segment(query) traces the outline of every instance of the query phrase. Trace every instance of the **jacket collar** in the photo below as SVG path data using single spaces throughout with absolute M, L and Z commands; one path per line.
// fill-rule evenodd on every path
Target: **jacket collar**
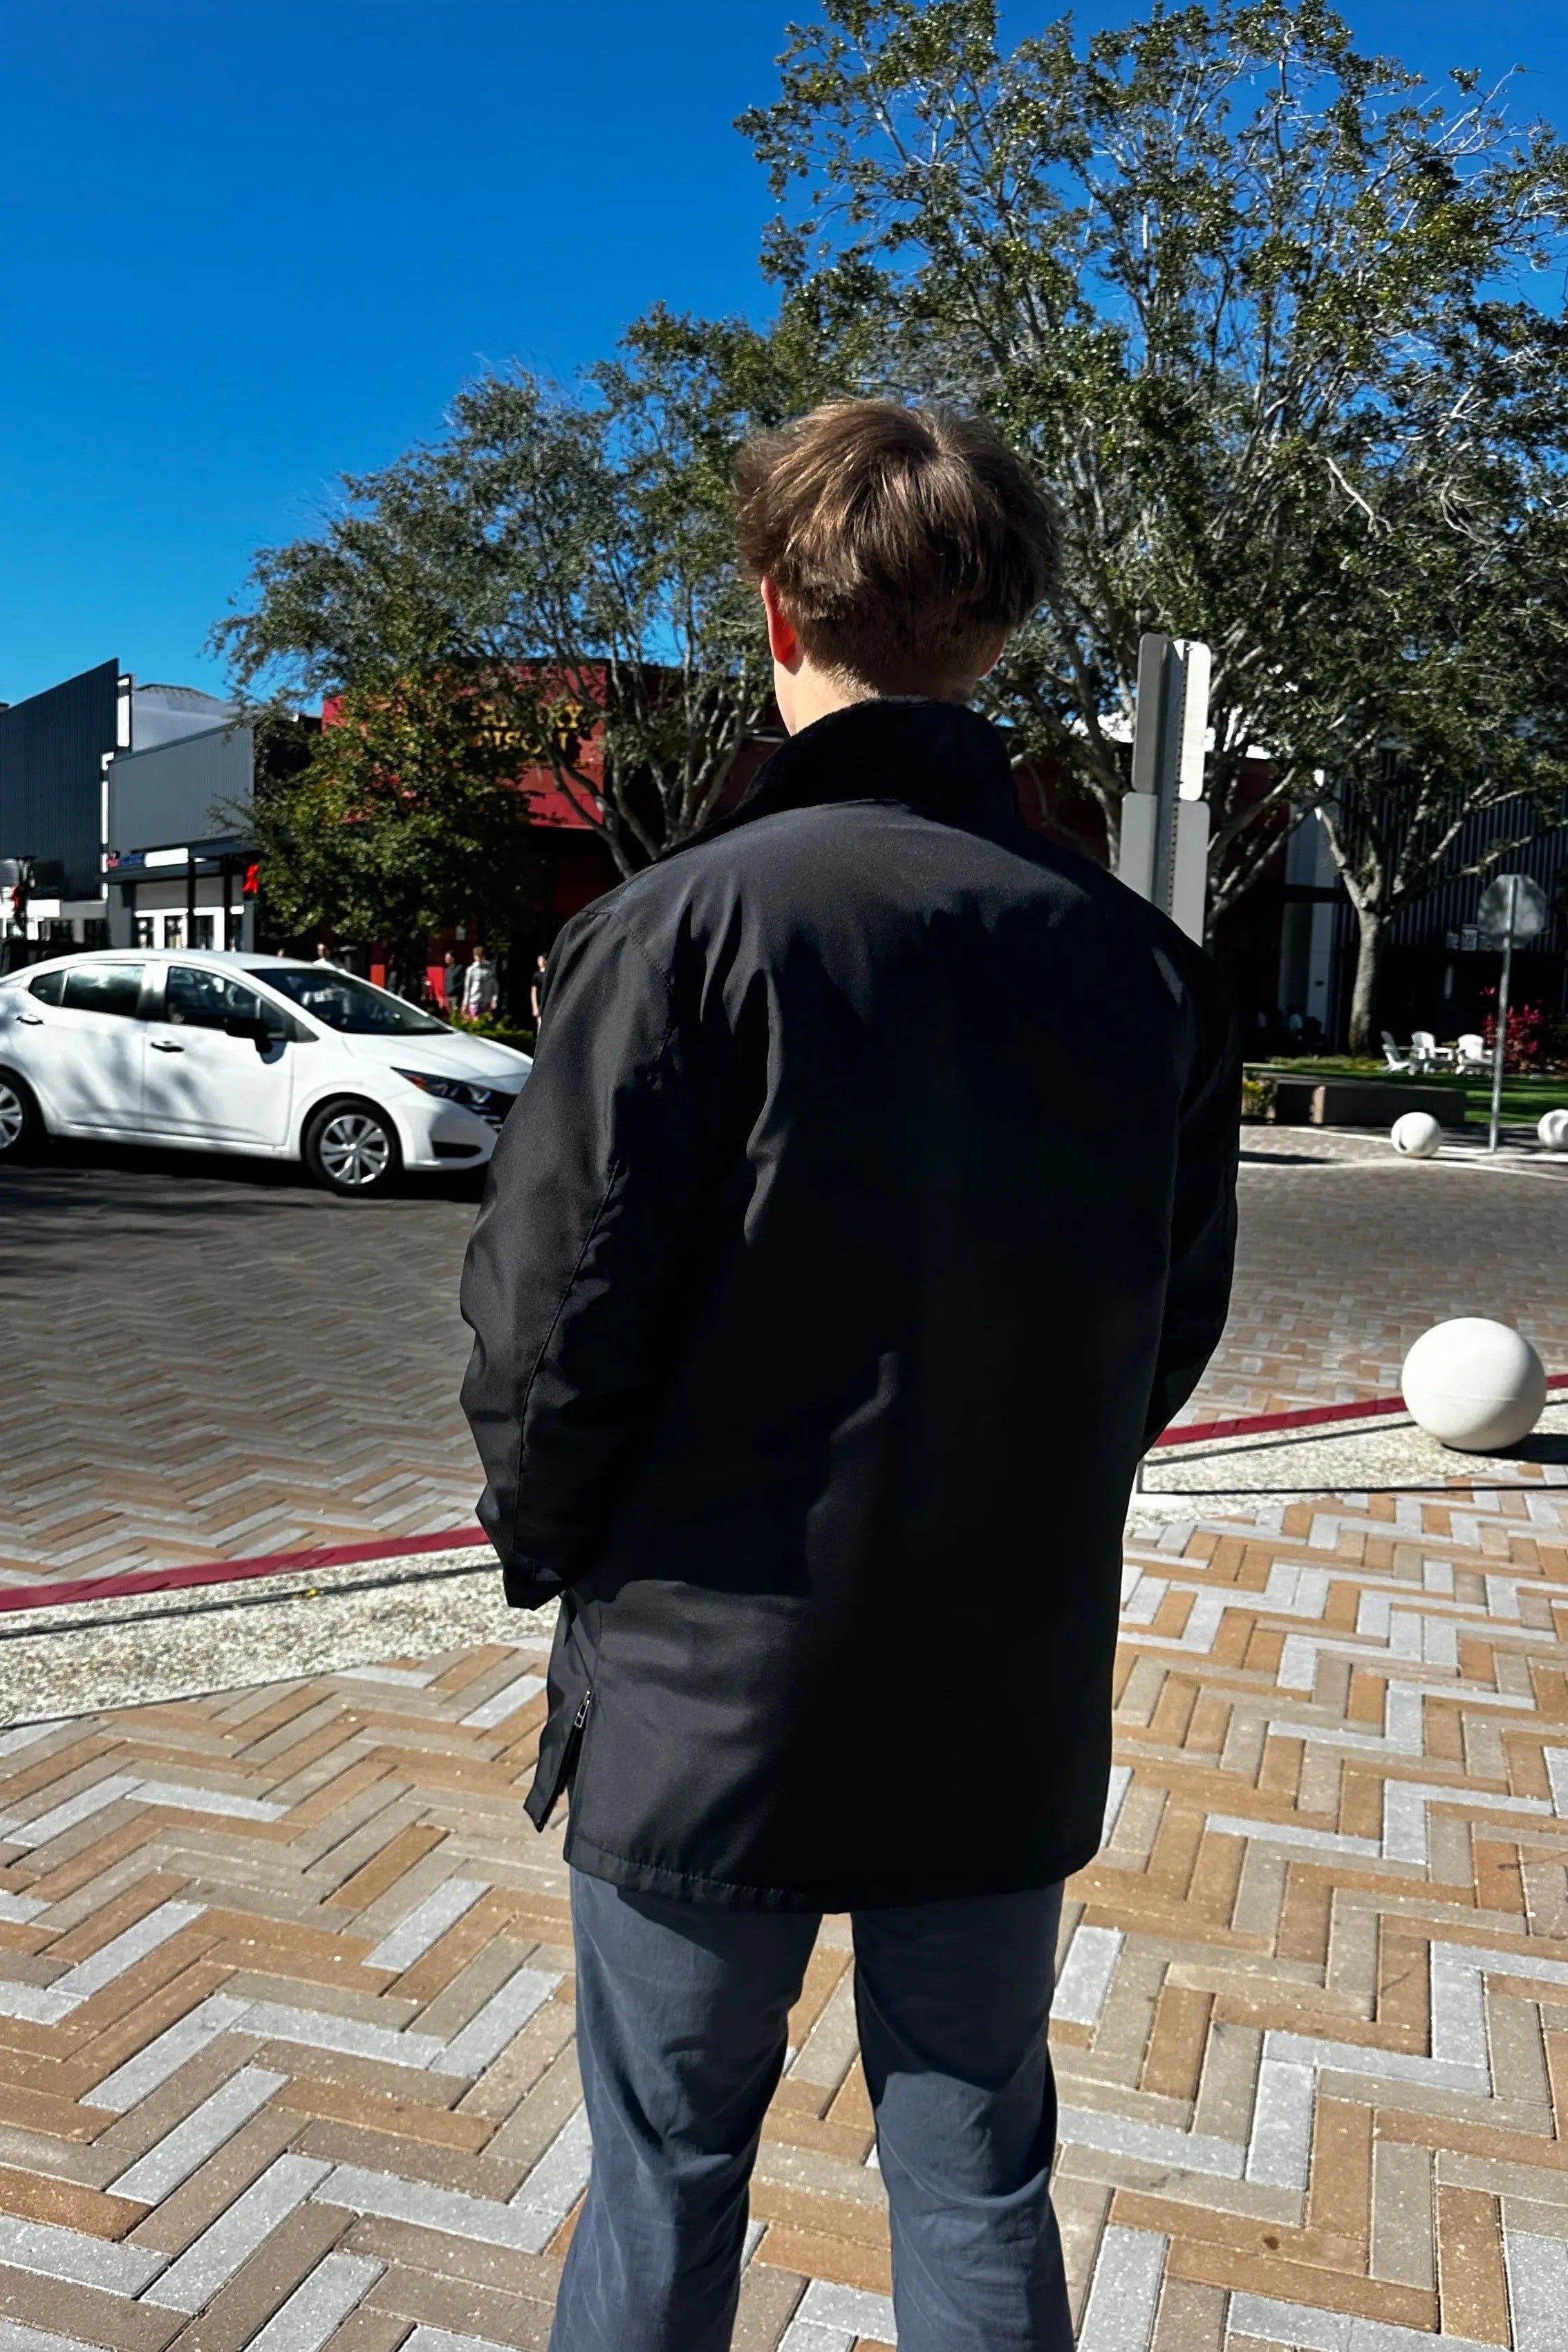
M 849 705 L 819 719 L 783 744 L 752 780 L 733 810 L 705 829 L 704 840 L 759 818 L 795 808 L 872 800 L 898 802 L 921 815 L 992 839 L 1012 841 L 1026 831 L 1019 816 L 1010 763 L 1003 737 L 990 722 L 965 706 L 926 698 L 885 698 Z

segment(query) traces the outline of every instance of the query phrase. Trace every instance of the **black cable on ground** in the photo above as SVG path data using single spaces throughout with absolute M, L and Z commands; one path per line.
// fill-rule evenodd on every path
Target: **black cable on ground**
M 338 1597 L 426 1582 L 500 1572 L 497 1563 L 491 1559 L 468 1567 L 421 1570 L 345 1584 L 239 1593 L 228 1587 L 226 1597 L 188 1602 L 161 1609 L 151 1608 L 110 1617 L 89 1617 L 82 1620 L 81 1630 L 113 1628 L 240 1608 L 279 1604 L 290 1601 Z M 45 1623 L 10 1626 L 0 1622 L 0 1642 L 68 1633 L 77 1629 L 57 1612 L 44 1612 Z M 91 1597 L 88 1592 L 80 1602 L 59 1604 L 66 1610 L 85 1606 Z
M 1568 1504 L 1568 1486 L 1551 1485 L 1544 1481 L 1498 1482 L 1479 1478 L 1458 1486 L 1432 1482 L 1383 1485 L 1345 1478 L 1330 1485 L 1267 1488 L 1230 1486 L 1202 1488 L 1139 1488 L 1132 1498 L 1170 1500 L 1189 1496 L 1202 1498 L 1215 1496 L 1266 1498 L 1289 1496 L 1398 1494 L 1430 1494 L 1453 1496 L 1457 1501 L 1479 1490 L 1488 1494 L 1518 1493 L 1556 1495 Z

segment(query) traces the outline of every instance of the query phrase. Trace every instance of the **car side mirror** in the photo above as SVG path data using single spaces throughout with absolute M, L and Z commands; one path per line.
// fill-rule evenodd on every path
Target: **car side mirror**
M 235 1016 L 225 1021 L 225 1033 L 233 1037 L 248 1040 L 254 1044 L 258 1054 L 264 1055 L 274 1041 L 283 1042 L 283 1033 L 273 1029 L 265 1020 L 258 1017 L 244 1017 Z

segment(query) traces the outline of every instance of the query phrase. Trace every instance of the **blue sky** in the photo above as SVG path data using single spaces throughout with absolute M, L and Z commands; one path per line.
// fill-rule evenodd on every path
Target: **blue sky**
M 115 656 L 142 677 L 221 686 L 201 649 L 208 626 L 242 583 L 252 549 L 311 529 L 342 471 L 373 467 L 437 427 L 445 401 L 463 376 L 515 356 L 563 375 L 608 348 L 620 326 L 657 299 L 707 312 L 766 308 L 754 257 L 767 193 L 731 121 L 742 106 L 768 95 L 785 17 L 812 15 L 804 0 L 0 0 L 0 698 L 15 700 L 91 663 Z M 1568 122 L 1568 16 L 1559 0 L 1366 0 L 1345 9 L 1360 41 L 1436 74 L 1454 63 L 1531 67 L 1528 108 Z M 1009 30 L 1022 35 L 1056 11 L 1044 0 L 1006 9 Z M 1131 1 L 1079 13 L 1082 22 L 1116 22 L 1136 12 Z

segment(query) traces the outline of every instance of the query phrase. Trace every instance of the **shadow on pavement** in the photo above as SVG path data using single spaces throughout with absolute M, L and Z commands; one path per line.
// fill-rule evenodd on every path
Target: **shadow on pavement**
M 17 1184 L 36 1192 L 52 1178 L 112 1178 L 118 1175 L 168 1179 L 170 1185 L 230 1186 L 257 1192 L 295 1192 L 334 1205 L 373 1208 L 386 1201 L 411 1197 L 479 1201 L 483 1192 L 484 1168 L 404 1176 L 394 1190 L 363 1202 L 346 1201 L 316 1185 L 298 1160 L 268 1159 L 243 1153 L 204 1152 L 75 1139 L 49 1138 L 34 1146 L 24 1159 L 7 1162 L 0 1171 L 0 1195 Z
M 82 1220 L 94 1220 L 103 1239 L 118 1238 L 132 1251 L 138 1239 L 180 1221 L 224 1226 L 276 1221 L 279 1215 L 325 1213 L 373 1221 L 405 1219 L 423 1204 L 477 1207 L 484 1191 L 482 1169 L 432 1176 L 404 1176 L 394 1190 L 362 1200 L 342 1198 L 315 1186 L 299 1162 L 48 1138 L 23 1159 L 0 1166 L 0 1278 L 26 1265 L 34 1272 L 60 1247 L 80 1244 Z
M 1466 1457 L 1471 1459 L 1511 1460 L 1543 1466 L 1568 1463 L 1568 1432 L 1545 1432 L 1536 1431 L 1515 1444 L 1490 1450 L 1486 1457 Z

